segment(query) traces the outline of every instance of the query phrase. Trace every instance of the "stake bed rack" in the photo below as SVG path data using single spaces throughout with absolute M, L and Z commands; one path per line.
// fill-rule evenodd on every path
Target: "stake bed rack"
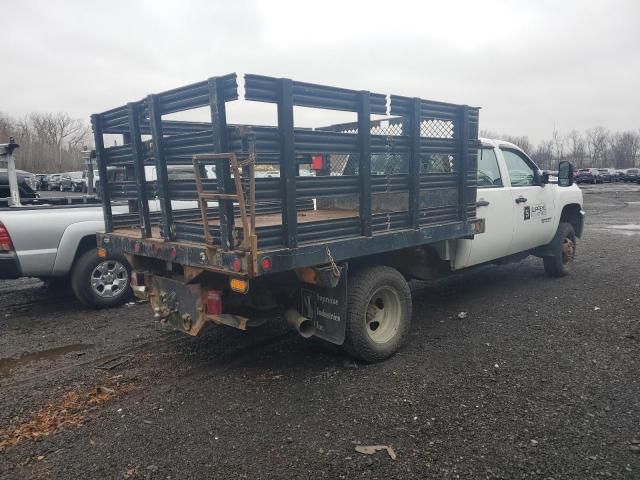
M 317 266 L 445 240 L 473 236 L 476 222 L 476 170 L 478 142 L 478 108 L 406 97 L 351 90 L 250 74 L 244 75 L 244 101 L 273 103 L 277 106 L 277 126 L 234 125 L 227 122 L 227 103 L 239 100 L 237 77 L 233 73 L 154 95 L 92 116 L 105 219 L 105 234 L 99 234 L 98 246 L 113 252 L 152 258 L 202 270 L 246 278 L 311 266 Z M 294 127 L 294 107 L 354 112 L 357 122 L 307 128 Z M 176 121 L 164 116 L 204 107 L 210 110 L 211 122 Z M 128 201 L 129 213 L 112 214 L 111 201 Z M 109 147 L 104 135 L 121 135 L 121 144 Z M 301 166 L 313 165 L 316 176 L 302 176 Z

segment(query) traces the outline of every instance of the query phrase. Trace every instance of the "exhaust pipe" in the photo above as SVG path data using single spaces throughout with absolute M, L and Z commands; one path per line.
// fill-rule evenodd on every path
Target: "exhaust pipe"
M 288 323 L 296 329 L 300 335 L 304 338 L 309 338 L 315 334 L 315 327 L 312 321 L 307 318 L 302 316 L 297 310 L 290 309 L 285 312 L 285 317 Z

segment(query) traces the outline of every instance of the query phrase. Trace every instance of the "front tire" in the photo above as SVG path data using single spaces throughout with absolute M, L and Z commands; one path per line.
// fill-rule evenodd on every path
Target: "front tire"
M 96 249 L 90 249 L 79 257 L 72 268 L 71 281 L 72 290 L 80 302 L 87 306 L 94 308 L 108 308 L 122 305 L 131 295 L 130 279 L 131 269 L 125 258 L 120 255 L 111 255 L 107 257 L 98 257 Z
M 405 278 L 396 270 L 385 265 L 361 269 L 349 278 L 346 334 L 343 348 L 350 356 L 368 363 L 380 362 L 392 356 L 402 345 L 409 331 L 412 313 L 411 293 Z
M 572 264 L 575 256 L 576 246 L 576 237 L 574 229 L 572 225 L 568 223 L 562 222 L 559 226 L 555 236 L 551 243 L 551 248 L 554 252 L 553 256 L 547 256 L 543 257 L 544 268 L 547 275 L 554 277 L 563 277 L 570 273 Z

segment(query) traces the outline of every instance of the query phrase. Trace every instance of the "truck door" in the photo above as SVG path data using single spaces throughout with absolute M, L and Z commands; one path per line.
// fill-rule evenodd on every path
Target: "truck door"
M 478 151 L 477 194 L 477 217 L 485 222 L 485 233 L 476 234 L 473 240 L 458 240 L 453 268 L 458 269 L 486 262 L 507 255 L 512 241 L 513 231 L 513 225 L 512 221 L 514 206 L 509 189 L 505 185 L 499 164 L 499 159 L 493 147 L 484 147 Z
M 541 185 L 539 181 L 538 168 L 524 153 L 516 149 L 502 146 L 500 149 L 508 174 L 510 182 L 509 188 L 515 210 L 513 219 L 514 233 L 510 253 L 517 253 L 546 244 L 553 238 L 555 231 L 553 190 L 551 185 Z

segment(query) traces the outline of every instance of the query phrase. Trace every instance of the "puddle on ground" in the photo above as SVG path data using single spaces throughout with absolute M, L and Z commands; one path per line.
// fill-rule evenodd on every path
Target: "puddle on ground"
M 93 344 L 75 344 L 54 348 L 36 352 L 26 353 L 16 358 L 4 358 L 0 359 L 0 379 L 10 376 L 12 371 L 21 366 L 27 365 L 32 362 L 36 362 L 46 360 L 52 360 L 67 353 L 84 351 L 95 346 Z

